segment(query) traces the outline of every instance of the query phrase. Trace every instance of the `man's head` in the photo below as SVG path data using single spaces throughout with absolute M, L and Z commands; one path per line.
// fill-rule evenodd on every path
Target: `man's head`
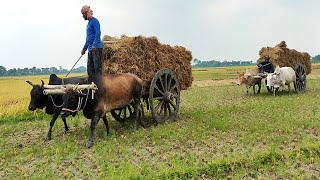
M 86 5 L 84 5 L 81 10 L 81 12 L 83 16 L 84 19 L 86 20 L 90 20 L 92 17 L 93 12 L 90 8 L 90 6 Z
M 267 55 L 268 56 L 263 57 L 265 58 L 265 62 L 269 62 L 271 58 L 271 57 Z

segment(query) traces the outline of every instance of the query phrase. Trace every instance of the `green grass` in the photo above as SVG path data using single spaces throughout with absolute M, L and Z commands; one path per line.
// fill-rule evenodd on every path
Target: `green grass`
M 262 178 L 313 179 L 319 178 L 320 147 L 319 136 L 320 122 L 319 100 L 320 79 L 310 79 L 308 83 L 308 90 L 302 94 L 284 92 L 275 97 L 268 95 L 264 86 L 261 95 L 246 94 L 245 88 L 233 85 L 198 87 L 192 87 L 182 92 L 179 115 L 176 122 L 167 122 L 157 126 L 153 123 L 150 112 L 146 113 L 146 120 L 150 126 L 146 129 L 139 128 L 137 132 L 132 132 L 132 123 L 128 122 L 123 125 L 115 121 L 108 115 L 112 133 L 111 137 L 106 137 L 104 125 L 101 120 L 97 126 L 95 144 L 90 150 L 85 147 L 89 134 L 89 121 L 81 115 L 67 120 L 70 129 L 67 134 L 63 134 L 63 123 L 59 117 L 54 127 L 51 141 L 43 141 L 49 127 L 50 116 L 40 116 L 43 112 L 38 111 L 30 114 L 20 119 L 10 120 L 15 114 L 7 114 L 5 118 L 0 120 L 0 177 L 12 179 L 29 178 L 33 179 L 46 178 L 75 178 L 140 179 L 224 179 L 229 176 L 238 179 Z M 26 88 L 19 95 L 28 97 L 28 87 L 26 83 Z M 194 73 L 195 79 L 205 78 L 206 74 L 200 74 Z M 211 80 L 211 75 L 221 71 L 209 68 Z M 22 109 L 27 107 L 28 102 L 24 104 L 16 107 Z M 22 82 L 16 86 L 22 87 L 24 83 Z

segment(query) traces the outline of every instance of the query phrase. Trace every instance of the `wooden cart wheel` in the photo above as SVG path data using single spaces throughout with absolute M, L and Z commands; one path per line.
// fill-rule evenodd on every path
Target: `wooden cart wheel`
M 128 119 L 132 119 L 133 117 L 134 108 L 133 108 L 131 104 L 129 105 L 126 106 L 126 107 L 114 110 L 111 110 L 111 114 L 115 120 L 119 121 L 119 122 L 123 123 Z M 140 118 L 144 118 L 144 112 L 143 103 L 141 103 L 139 108 L 138 117 Z
M 114 119 L 122 123 L 126 122 L 124 121 L 131 118 L 132 118 L 133 112 L 133 107 L 130 105 L 128 105 L 123 108 L 118 109 L 114 110 L 111 110 L 111 114 Z
M 157 72 L 152 80 L 150 87 L 149 94 L 149 103 L 153 118 L 158 123 L 164 122 L 167 118 L 174 120 L 176 119 L 179 108 L 180 98 L 180 91 L 179 82 L 176 75 L 175 76 L 174 72 L 169 69 L 162 69 Z
M 296 64 L 295 70 L 296 76 L 296 80 L 295 89 L 297 93 L 299 93 L 304 92 L 306 88 L 307 78 L 305 69 L 303 65 L 299 64 L 297 66 Z

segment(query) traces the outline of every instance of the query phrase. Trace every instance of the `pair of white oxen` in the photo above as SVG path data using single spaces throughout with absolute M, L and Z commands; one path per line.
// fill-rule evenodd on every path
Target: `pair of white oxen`
M 275 69 L 274 73 L 268 73 L 266 77 L 266 83 L 268 90 L 269 90 L 274 93 L 273 94 L 274 96 L 281 86 L 283 88 L 286 84 L 288 87 L 289 94 L 291 89 L 289 84 L 293 83 L 295 88 L 296 86 L 296 74 L 292 67 L 280 67 L 278 64 Z M 262 78 L 258 76 L 258 73 L 251 70 L 246 70 L 245 74 L 239 75 L 239 80 L 237 84 L 239 85 L 241 84 L 245 84 L 247 88 L 247 92 L 248 94 L 248 90 L 252 85 L 253 87 L 255 92 L 255 85 L 259 85 L 259 89 L 258 93 L 260 92 L 261 82 Z

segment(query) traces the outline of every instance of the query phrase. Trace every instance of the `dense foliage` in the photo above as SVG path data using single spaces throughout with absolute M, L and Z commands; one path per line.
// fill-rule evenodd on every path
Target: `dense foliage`
M 5 67 L 1 66 L 0 67 L 0 76 L 23 76 L 34 75 L 38 75 L 57 74 L 66 74 L 70 71 L 66 69 L 64 69 L 60 66 L 58 70 L 56 67 L 44 68 L 39 68 L 35 67 L 29 68 L 15 68 L 7 70 Z M 72 70 L 72 73 L 81 73 L 86 72 L 86 68 L 83 66 L 81 66 Z
M 200 67 L 219 67 L 236 66 L 245 66 L 257 64 L 252 61 L 240 61 L 242 60 L 234 61 L 236 60 L 230 61 L 219 61 L 215 60 L 207 61 L 203 61 L 196 59 L 194 59 L 192 64 L 194 65 L 192 66 L 197 68 Z
M 320 61 L 320 54 L 318 55 L 317 55 L 313 57 L 312 57 L 311 61 L 314 63 L 319 63 Z

